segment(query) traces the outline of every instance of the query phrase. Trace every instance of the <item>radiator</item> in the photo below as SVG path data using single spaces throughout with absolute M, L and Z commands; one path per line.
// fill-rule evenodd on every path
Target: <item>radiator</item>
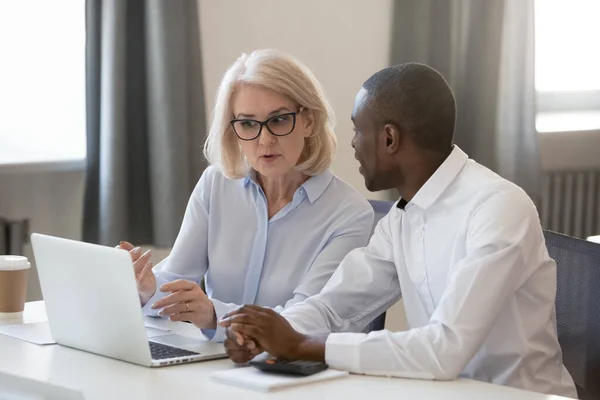
M 542 194 L 540 208 L 540 216 L 543 228 L 581 238 L 600 234 L 600 168 L 599 170 L 577 171 L 553 171 L 545 172 L 542 179 Z

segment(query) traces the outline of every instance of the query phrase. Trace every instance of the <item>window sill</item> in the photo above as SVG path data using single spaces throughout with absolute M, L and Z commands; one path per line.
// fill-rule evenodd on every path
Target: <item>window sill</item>
M 600 111 L 591 111 L 565 112 L 538 112 L 536 119 L 536 130 L 540 133 L 561 132 L 592 131 L 596 131 L 600 130 Z
M 0 159 L 0 174 L 41 173 L 54 172 L 83 171 L 85 168 L 85 158 L 64 158 L 66 159 L 29 160 L 7 159 Z

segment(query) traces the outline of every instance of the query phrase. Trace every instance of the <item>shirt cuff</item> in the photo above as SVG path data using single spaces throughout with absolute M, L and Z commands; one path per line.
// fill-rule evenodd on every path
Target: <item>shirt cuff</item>
M 158 317 L 158 312 L 161 309 L 152 309 L 151 306 L 156 302 L 166 296 L 168 293 L 161 292 L 159 288 L 164 284 L 168 282 L 167 280 L 161 278 L 155 274 L 156 284 L 156 290 L 154 294 L 142 308 L 143 315 L 154 317 Z
M 328 336 L 325 347 L 325 359 L 327 364 L 333 369 L 342 370 L 357 373 L 361 373 L 360 368 L 360 345 L 361 343 L 367 335 L 358 333 L 333 333 Z
M 218 300 L 214 299 L 210 299 L 213 304 L 216 317 L 217 327 L 216 329 L 203 329 L 201 330 L 205 337 L 209 340 L 215 342 L 224 342 L 226 335 L 225 336 L 226 329 L 218 324 L 219 322 L 224 315 L 238 307 L 238 305 L 230 303 L 223 303 Z

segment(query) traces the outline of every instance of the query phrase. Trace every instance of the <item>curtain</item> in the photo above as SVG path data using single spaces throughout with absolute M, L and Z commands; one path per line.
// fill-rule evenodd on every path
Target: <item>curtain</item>
M 206 164 L 202 154 L 202 147 L 205 131 L 205 122 L 197 4 L 195 0 L 86 0 L 86 100 L 87 164 L 83 226 L 83 237 L 85 241 L 115 246 L 122 239 L 137 244 L 147 244 L 159 246 L 172 246 L 178 232 L 188 199 Z
M 438 70 L 447 79 L 455 94 L 457 102 L 457 120 L 454 141 L 472 158 L 522 187 L 538 205 L 540 196 L 540 162 L 535 120 L 534 47 L 534 17 L 533 0 L 395 0 L 393 14 L 391 63 L 396 64 L 413 61 L 427 64 Z

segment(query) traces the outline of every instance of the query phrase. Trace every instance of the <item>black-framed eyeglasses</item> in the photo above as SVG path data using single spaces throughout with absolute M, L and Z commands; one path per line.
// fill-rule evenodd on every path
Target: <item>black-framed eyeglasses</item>
M 296 122 L 296 116 L 304 110 L 304 107 L 300 107 L 297 112 L 292 112 L 276 115 L 264 121 L 260 121 L 252 119 L 232 119 L 230 123 L 235 133 L 240 140 L 249 141 L 258 138 L 262 131 L 263 126 L 266 126 L 270 133 L 276 136 L 285 136 L 290 134 L 294 130 Z

